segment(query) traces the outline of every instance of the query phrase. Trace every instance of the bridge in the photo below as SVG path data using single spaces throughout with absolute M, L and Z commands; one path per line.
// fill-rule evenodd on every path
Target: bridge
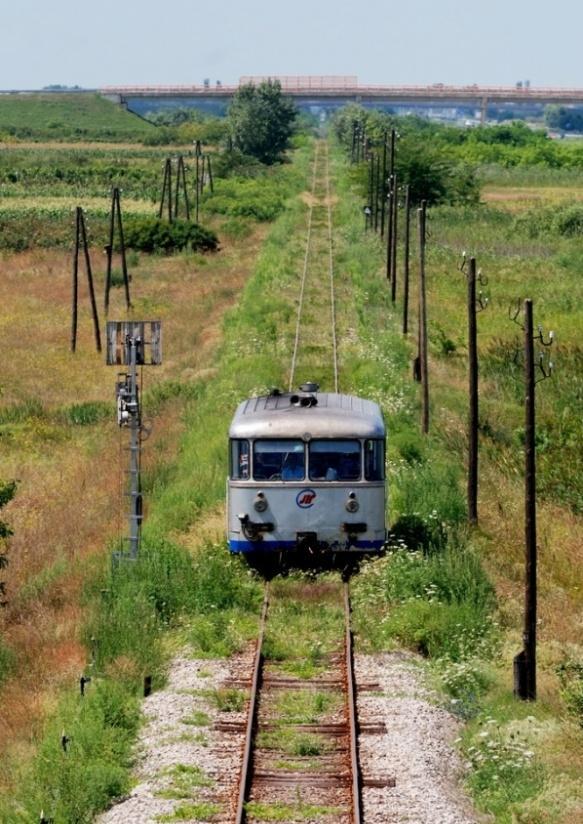
M 407 85 L 359 84 L 357 76 L 273 76 L 272 80 L 279 80 L 284 92 L 295 100 L 301 108 L 317 107 L 327 109 L 336 108 L 352 101 L 368 107 L 415 106 L 431 106 L 441 108 L 471 107 L 480 110 L 483 120 L 489 104 L 512 104 L 523 107 L 541 108 L 548 104 L 583 105 L 583 88 L 533 87 L 526 83 L 511 86 L 449 85 L 438 83 L 430 85 Z M 237 85 L 210 84 L 196 85 L 134 86 L 107 86 L 99 90 L 102 95 L 139 112 L 146 110 L 149 103 L 153 109 L 168 105 L 187 105 L 204 108 L 224 108 L 238 89 L 246 83 L 258 83 L 269 78 L 265 76 L 243 76 Z

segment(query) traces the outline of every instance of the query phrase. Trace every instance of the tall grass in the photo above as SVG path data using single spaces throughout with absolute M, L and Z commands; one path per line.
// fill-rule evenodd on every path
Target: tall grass
M 163 639 L 169 629 L 211 652 L 230 652 L 237 641 L 255 631 L 249 621 L 259 612 L 260 588 L 241 560 L 229 556 L 225 543 L 217 545 L 200 541 L 194 554 L 180 541 L 182 535 L 223 497 L 226 472 L 225 434 L 236 404 L 255 389 L 282 382 L 282 363 L 256 357 L 255 348 L 269 349 L 283 304 L 272 305 L 264 287 L 272 274 L 282 270 L 281 243 L 304 217 L 300 203 L 291 207 L 274 226 L 239 305 L 225 321 L 225 340 L 219 355 L 220 372 L 208 382 L 179 383 L 171 381 L 152 388 L 146 397 L 157 407 L 177 397 L 184 401 L 185 433 L 177 459 L 172 465 L 164 485 L 155 484 L 140 557 L 135 563 L 122 560 L 112 567 L 105 559 L 85 590 L 90 619 L 82 630 L 90 661 L 87 670 L 92 679 L 83 700 L 66 693 L 60 702 L 58 711 L 46 728 L 35 759 L 15 781 L 16 789 L 9 798 L 0 799 L 0 819 L 9 823 L 35 819 L 41 808 L 56 821 L 91 821 L 96 812 L 128 788 L 129 754 L 139 720 L 137 708 L 144 675 L 151 675 L 155 686 L 162 684 L 169 653 Z M 289 195 L 303 183 L 309 151 L 304 149 L 297 160 L 299 171 L 287 176 Z M 82 423 L 94 413 L 92 407 L 83 406 L 66 412 Z M 71 741 L 67 753 L 60 751 L 60 729 Z M 259 300 L 264 310 L 265 324 L 257 324 Z

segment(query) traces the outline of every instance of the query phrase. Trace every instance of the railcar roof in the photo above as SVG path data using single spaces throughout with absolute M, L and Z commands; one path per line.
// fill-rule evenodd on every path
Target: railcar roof
M 229 434 L 233 438 L 320 438 L 331 437 L 382 438 L 385 434 L 385 427 L 380 407 L 374 402 L 351 395 L 317 392 L 311 395 L 307 393 L 285 393 L 251 398 L 242 402 L 237 409 L 231 424 Z M 311 406 L 302 406 L 296 399 L 315 398 L 317 403 Z

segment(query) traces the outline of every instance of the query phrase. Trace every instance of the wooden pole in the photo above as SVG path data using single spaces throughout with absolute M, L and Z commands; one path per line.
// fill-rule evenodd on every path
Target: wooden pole
M 535 403 L 535 377 L 533 327 L 533 300 L 527 299 L 524 304 L 525 388 L 525 447 L 524 451 L 525 463 L 525 601 L 523 649 L 514 659 L 514 694 L 524 700 L 535 700 L 537 692 L 536 675 L 537 613 L 537 546 L 536 523 L 536 490 Z
M 478 425 L 479 421 L 478 392 L 477 322 L 476 291 L 476 259 L 470 257 L 467 279 L 468 344 L 469 374 L 469 421 L 468 444 L 468 470 L 467 485 L 468 519 L 471 525 L 478 524 L 478 506 L 477 502 L 478 490 Z
M 120 191 L 117 187 L 114 191 L 115 193 L 118 231 L 120 243 L 120 251 L 124 284 L 126 307 L 126 311 L 131 310 L 131 304 L 129 280 L 130 280 L 127 265 L 125 242 L 121 209 Z
M 393 179 L 391 175 L 389 179 L 387 202 L 388 200 L 387 215 L 387 233 L 386 256 L 386 277 L 390 282 L 391 272 L 392 270 L 391 259 L 393 244 L 392 238 L 393 228 L 392 211 L 393 205 Z
M 426 230 L 426 202 L 422 201 L 421 207 L 418 211 L 419 255 L 419 298 L 420 304 L 419 321 L 420 343 L 420 371 L 422 390 L 422 430 L 425 435 L 429 432 L 429 398 L 428 365 L 427 318 L 426 285 L 425 260 Z
M 99 323 L 91 266 L 87 236 L 84 216 L 82 210 L 78 206 L 82 239 L 90 299 L 93 321 L 96 347 L 97 351 L 101 353 L 101 340 Z
M 408 184 L 405 188 L 405 202 L 404 209 L 405 213 L 404 226 L 404 262 L 403 285 L 403 334 L 407 336 L 408 332 L 409 291 L 409 270 L 410 248 L 410 188 Z
M 391 272 L 391 299 L 392 303 L 396 303 L 397 273 L 397 244 L 398 222 L 398 191 L 397 176 L 395 172 L 393 176 L 393 185 L 392 218 L 393 222 L 392 235 Z
M 381 238 L 384 236 L 385 224 L 386 196 L 387 198 L 387 132 L 384 132 L 383 139 L 383 155 L 382 172 L 381 201 L 380 229 Z
M 112 195 L 109 226 L 109 236 L 108 243 L 106 247 L 106 272 L 105 283 L 104 306 L 104 310 L 107 316 L 109 308 L 109 302 L 111 285 L 113 253 L 115 216 L 116 192 L 115 187 L 112 191 Z
M 73 264 L 72 299 L 72 316 L 71 339 L 71 350 L 74 354 L 76 348 L 78 321 L 78 268 L 79 254 L 80 232 L 80 221 L 81 207 L 76 207 L 76 221 L 75 240 Z
M 211 157 L 210 153 L 207 157 L 207 166 L 209 177 L 209 186 L 211 194 L 214 193 L 214 181 L 211 162 Z

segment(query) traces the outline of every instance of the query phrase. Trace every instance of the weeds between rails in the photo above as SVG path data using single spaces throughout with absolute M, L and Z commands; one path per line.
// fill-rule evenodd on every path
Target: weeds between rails
M 357 747 L 357 717 L 348 584 L 321 579 L 307 583 L 305 578 L 267 584 L 254 664 L 239 793 L 235 818 L 236 824 L 262 819 L 277 820 L 333 815 L 336 822 L 361 822 L 361 777 Z

